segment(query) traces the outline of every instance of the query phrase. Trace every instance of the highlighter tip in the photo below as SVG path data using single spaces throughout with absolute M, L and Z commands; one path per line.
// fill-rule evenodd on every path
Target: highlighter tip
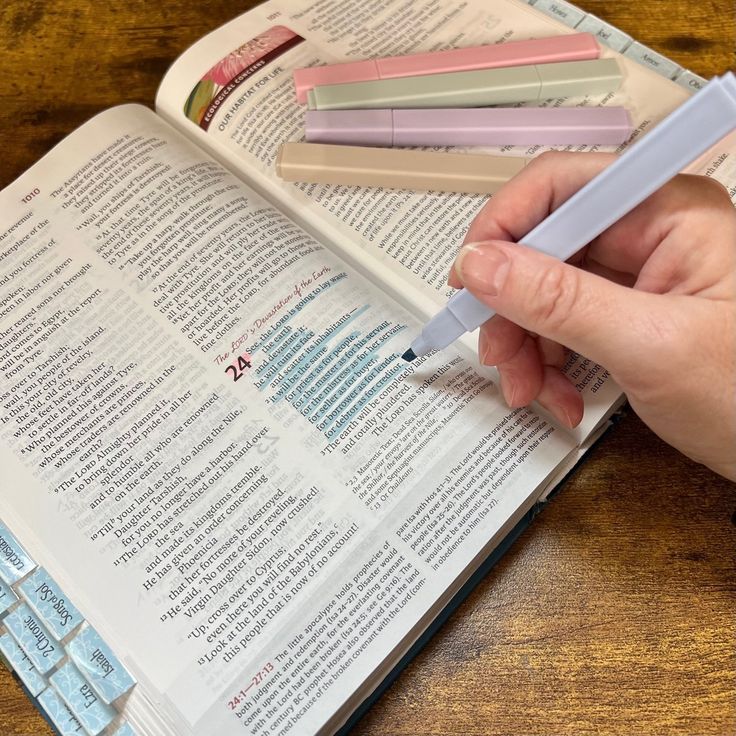
M 402 359 L 408 362 L 410 362 L 414 361 L 417 357 L 413 350 L 410 347 L 407 351 L 402 354 Z

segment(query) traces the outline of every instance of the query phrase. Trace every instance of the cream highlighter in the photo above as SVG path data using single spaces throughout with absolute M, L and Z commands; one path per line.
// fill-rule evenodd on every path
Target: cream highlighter
M 276 163 L 276 172 L 285 181 L 436 191 L 446 191 L 491 194 L 522 169 L 529 160 L 525 158 L 476 154 L 465 154 L 414 150 L 290 142 L 281 146 Z

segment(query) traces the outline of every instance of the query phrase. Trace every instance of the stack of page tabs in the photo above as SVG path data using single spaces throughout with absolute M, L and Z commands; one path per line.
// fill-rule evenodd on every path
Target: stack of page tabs
M 299 69 L 293 73 L 298 102 L 306 103 L 305 142 L 284 144 L 276 164 L 279 175 L 287 181 L 492 193 L 527 163 L 525 158 L 408 150 L 404 147 L 540 145 L 618 145 L 627 140 L 633 130 L 630 115 L 624 107 L 585 107 L 586 95 L 612 95 L 621 85 L 623 72 L 614 58 L 599 58 L 600 47 L 591 33 L 576 34 Z M 565 98 L 573 98 L 579 104 L 564 106 Z M 555 104 L 539 106 L 545 100 L 555 100 Z
M 124 697 L 134 687 L 135 681 L 96 631 L 85 622 L 81 614 L 47 572 L 36 564 L 4 524 L 0 524 L 0 653 L 51 722 L 62 736 L 69 734 L 87 734 L 91 736 L 135 736 L 132 727 L 118 714 Z

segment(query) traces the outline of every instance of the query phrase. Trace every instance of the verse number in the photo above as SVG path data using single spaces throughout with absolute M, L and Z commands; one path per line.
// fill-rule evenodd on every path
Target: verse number
M 251 368 L 252 364 L 252 358 L 249 353 L 243 353 L 237 360 L 235 363 L 228 365 L 225 369 L 225 373 L 231 373 L 234 381 L 238 381 L 243 375 L 245 370 Z
M 30 202 L 33 198 L 39 194 L 40 194 L 40 190 L 39 188 L 35 188 L 25 196 L 20 200 L 24 203 L 26 203 Z

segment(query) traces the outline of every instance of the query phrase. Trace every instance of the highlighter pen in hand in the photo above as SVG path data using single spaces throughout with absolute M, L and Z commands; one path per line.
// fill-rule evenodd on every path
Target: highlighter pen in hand
M 655 127 L 649 134 L 633 145 L 619 158 L 589 182 L 518 242 L 564 261 L 621 218 L 736 127 L 736 76 L 729 72 L 719 78 L 715 78 Z M 407 361 L 448 346 L 466 332 L 473 331 L 492 316 L 495 312 L 464 289 L 454 294 L 443 309 L 430 320 L 402 357 Z

